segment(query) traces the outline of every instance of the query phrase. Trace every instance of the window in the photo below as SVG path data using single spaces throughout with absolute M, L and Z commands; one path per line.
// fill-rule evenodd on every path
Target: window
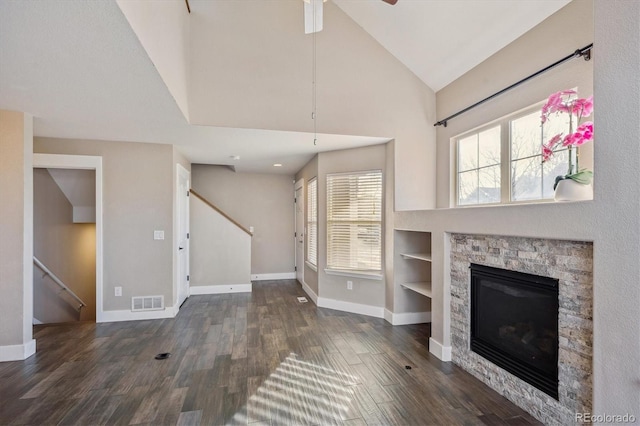
M 496 203 L 504 203 L 546 199 L 553 199 L 553 187 L 556 176 L 565 174 L 568 168 L 568 150 L 560 145 L 549 161 L 542 163 L 541 146 L 552 135 L 569 131 L 569 121 L 557 117 L 540 126 L 540 107 L 536 105 L 518 114 L 512 115 L 460 137 L 456 139 L 457 167 L 456 172 L 457 206 Z M 509 181 L 507 186 L 502 184 Z
M 369 273 L 381 271 L 382 207 L 382 172 L 378 170 L 364 172 L 327 175 L 327 270 L 334 270 Z
M 307 188 L 307 260 L 312 266 L 317 266 L 317 242 L 318 244 L 317 235 L 318 231 L 317 224 L 318 211 L 317 210 L 317 179 L 314 178 L 309 181 Z
M 566 133 L 569 127 L 569 120 L 563 121 L 564 116 L 555 117 L 544 125 L 541 131 L 539 110 L 510 121 L 511 149 L 510 165 L 511 187 L 511 201 L 520 201 L 553 198 L 554 192 L 553 187 L 556 176 L 566 174 L 568 167 L 568 150 L 560 145 L 558 149 L 548 162 L 542 163 L 542 156 L 541 149 L 542 141 L 547 142 L 550 136 L 562 132 Z
M 458 204 L 462 205 L 500 202 L 501 178 L 501 151 L 500 126 L 496 126 L 458 140 Z

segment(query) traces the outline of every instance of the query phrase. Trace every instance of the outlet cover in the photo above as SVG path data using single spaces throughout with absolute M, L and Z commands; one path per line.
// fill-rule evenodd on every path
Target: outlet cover
M 353 288 L 353 282 L 351 281 L 347 281 L 347 288 L 348 290 L 352 290 Z
M 165 239 L 164 235 L 164 231 L 162 230 L 155 230 L 154 233 L 154 240 L 163 240 Z
M 118 297 L 122 296 L 122 287 L 119 286 L 114 288 L 115 296 Z

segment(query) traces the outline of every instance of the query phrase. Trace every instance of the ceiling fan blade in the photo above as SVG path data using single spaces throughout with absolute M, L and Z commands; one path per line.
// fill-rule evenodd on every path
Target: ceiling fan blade
M 396 4 L 398 0 L 382 0 L 385 2 L 391 5 L 395 5 Z

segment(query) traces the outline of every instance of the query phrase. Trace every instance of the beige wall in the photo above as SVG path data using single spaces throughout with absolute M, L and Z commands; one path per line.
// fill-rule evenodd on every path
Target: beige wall
M 306 231 L 308 224 L 307 220 L 308 216 L 307 201 L 309 199 L 308 190 L 308 184 L 311 179 L 318 177 L 318 155 L 316 155 L 296 174 L 295 179 L 296 182 L 304 178 L 304 186 L 305 202 L 304 211 L 305 231 L 305 235 L 309 234 Z M 304 272 L 304 280 L 306 285 L 318 296 L 318 272 L 308 266 L 305 261 Z M 308 246 L 308 242 L 305 237 L 305 247 L 304 255 L 306 261 Z M 320 200 L 318 197 L 318 210 L 320 207 Z M 317 227 L 322 227 L 319 223 Z M 319 250 L 317 246 L 315 250 Z
M 572 2 L 512 43 L 437 93 L 438 117 L 444 117 L 502 88 L 574 51 L 593 42 L 593 26 L 584 24 L 593 22 L 593 1 L 582 0 Z M 437 131 L 438 142 L 437 198 L 439 207 L 446 208 L 455 202 L 451 176 L 454 159 L 452 138 L 468 130 L 544 100 L 550 93 L 560 90 L 577 86 L 582 97 L 593 93 L 593 66 L 597 59 L 595 53 L 592 61 L 576 59 L 558 67 L 535 79 L 449 122 L 447 127 L 440 126 Z M 448 340 L 448 293 L 438 284 L 445 278 L 440 275 L 445 273 L 434 264 L 433 279 L 434 283 L 433 324 L 432 334 L 437 341 Z M 484 232 L 488 222 L 480 219 L 477 208 L 471 208 L 454 213 L 464 223 L 456 224 L 456 229 L 463 225 L 467 233 Z M 503 219 L 504 232 L 508 232 L 509 224 L 514 224 L 520 234 L 536 234 L 536 228 L 531 227 L 532 223 L 512 215 L 518 210 L 512 208 Z M 443 247 L 445 237 L 436 234 L 432 236 L 439 247 Z
M 103 233 L 104 273 L 103 282 L 104 310 L 131 310 L 131 296 L 164 295 L 166 306 L 171 306 L 173 298 L 173 203 L 172 183 L 175 170 L 172 145 L 121 142 L 35 138 L 33 151 L 40 153 L 103 156 Z M 154 230 L 165 230 L 165 240 L 154 240 Z M 114 297 L 115 286 L 122 286 L 123 297 Z
M 96 243 L 95 224 L 85 223 L 73 223 L 73 207 L 46 169 L 34 169 L 34 193 L 33 197 L 34 209 L 34 255 L 82 300 L 88 305 L 78 313 L 75 309 L 78 303 L 68 296 L 59 296 L 60 288 L 34 266 L 34 317 L 44 323 L 51 323 L 81 320 L 96 320 L 96 271 L 95 266 Z
M 33 221 L 33 197 L 32 151 L 33 137 L 32 117 L 19 112 L 0 110 L 0 282 L 0 356 L 0 360 L 11 359 L 21 359 L 31 354 L 24 345 L 32 345 L 35 350 L 32 339 L 32 305 L 33 295 L 32 291 Z
M 593 42 L 593 2 L 589 0 L 580 0 L 572 2 L 531 30 L 437 93 L 437 116 L 442 119 L 498 91 L 544 67 Z M 552 92 L 577 87 L 580 97 L 587 97 L 593 94 L 593 65 L 598 60 L 596 53 L 591 61 L 575 59 L 557 67 L 538 77 L 448 122 L 447 127 L 437 126 L 437 207 L 446 208 L 455 205 L 455 192 L 451 185 L 455 159 L 451 138 L 482 125 L 545 100 Z M 592 164 L 592 144 L 587 144 L 581 156 L 581 168 Z
M 332 2 L 324 3 L 325 28 L 314 37 L 302 33 L 303 2 L 284 0 L 277 1 L 245 0 L 241 2 L 198 2 L 199 7 L 212 10 L 191 23 L 192 50 L 204 53 L 191 57 L 190 117 L 193 124 L 233 127 L 313 132 L 314 124 L 310 117 L 313 39 L 316 41 L 318 133 L 326 133 L 388 137 L 395 139 L 396 169 L 396 208 L 402 210 L 435 207 L 435 93 Z M 271 30 L 274 22 L 284 22 L 283 27 L 300 28 L 294 33 Z M 225 42 L 230 38 L 243 40 L 242 44 Z M 240 94 L 251 92 L 251 103 Z M 220 63 L 230 64 L 221 68 Z
M 384 232 L 384 248 L 386 256 L 383 259 L 385 279 L 385 309 L 392 313 L 395 305 L 394 282 L 394 209 L 393 202 L 385 202 L 385 208 L 386 222 Z M 395 177 L 395 141 L 390 141 L 386 146 L 386 178 L 384 183 L 386 200 L 393 200 L 395 197 L 395 185 L 394 181 Z
M 340 301 L 376 307 L 385 307 L 385 284 L 389 274 L 385 267 L 393 266 L 386 258 L 386 253 L 393 248 L 388 241 L 389 235 L 393 235 L 391 221 L 393 209 L 393 176 L 389 174 L 389 170 L 393 170 L 393 142 L 387 144 L 361 148 L 320 153 L 304 166 L 296 175 L 296 181 L 304 177 L 305 191 L 310 178 L 317 177 L 318 181 L 318 268 L 317 272 L 305 265 L 304 281 L 318 297 Z M 383 256 L 382 263 L 383 269 L 383 280 L 376 280 L 328 274 L 325 272 L 327 243 L 326 216 L 326 180 L 327 174 L 335 173 L 374 170 L 380 169 L 383 173 Z M 346 280 L 353 281 L 353 290 L 346 290 Z
M 633 166 L 640 163 L 640 78 L 640 2 L 621 0 L 595 0 L 595 36 L 596 56 L 594 62 L 594 96 L 598 113 L 595 118 L 595 185 L 593 222 L 594 228 L 594 409 L 594 413 L 631 413 L 640 414 L 640 342 L 640 261 L 640 185 L 640 170 Z M 583 218 L 583 213 L 579 212 L 578 216 L 564 216 L 570 218 Z M 583 226 L 591 225 L 587 219 Z
M 294 243 L 294 193 L 293 176 L 270 174 L 237 173 L 224 166 L 214 166 L 194 164 L 192 168 L 192 188 L 247 229 L 254 227 L 251 256 L 251 275 L 266 274 L 293 273 L 295 264 Z
M 518 39 L 437 93 L 438 118 L 443 118 L 538 70 L 581 47 L 593 42 L 593 1 L 581 0 L 572 2 Z M 454 136 L 541 101 L 552 92 L 577 86 L 582 97 L 593 93 L 593 65 L 597 59 L 587 62 L 581 59 L 576 59 L 558 67 L 539 77 L 477 108 L 450 121 L 447 127 L 441 126 L 437 128 L 437 206 L 445 209 L 455 202 L 455 190 L 452 184 L 453 165 L 455 161 L 452 140 Z M 433 322 L 433 336 L 438 340 L 447 338 L 448 331 L 443 334 L 441 326 L 448 330 L 448 296 L 438 285 L 434 285 Z M 467 232 L 479 231 L 483 224 L 474 214 L 474 208 L 461 211 Z M 442 282 L 441 272 L 434 271 L 433 277 L 434 283 Z M 516 217 L 505 222 L 521 222 Z M 432 235 L 437 240 L 443 238 L 438 235 Z M 435 241 L 442 248 L 443 241 Z M 521 225 L 522 233 L 526 232 Z
M 151 1 L 117 0 L 119 6 L 170 92 L 185 118 L 189 120 L 188 97 L 189 36 L 190 16 L 183 1 Z
M 251 249 L 252 237 L 195 196 L 190 196 L 191 233 L 190 246 L 190 285 L 193 291 L 194 287 L 205 286 L 225 286 L 251 283 Z
M 319 154 L 318 167 L 318 221 L 319 225 L 318 236 L 319 243 L 318 252 L 318 265 L 319 297 L 371 306 L 384 307 L 385 303 L 385 278 L 378 280 L 331 275 L 325 273 L 326 263 L 327 235 L 326 222 L 327 218 L 326 205 L 326 174 L 345 172 L 373 170 L 382 169 L 384 181 L 388 178 L 386 171 L 386 145 L 380 145 L 369 147 L 323 153 Z M 346 284 L 347 280 L 353 281 L 353 290 L 346 290 Z M 383 193 L 383 213 L 389 201 Z M 386 215 L 383 214 L 383 235 L 386 228 Z M 385 254 L 383 250 L 383 266 L 385 263 Z M 386 240 L 383 240 L 383 249 Z
M 526 205 L 445 209 L 395 213 L 395 227 L 432 232 L 433 275 L 432 334 L 431 351 L 437 352 L 440 346 L 449 346 L 450 289 L 448 236 L 450 232 L 594 241 L 594 414 L 633 414 L 637 417 L 640 412 L 640 370 L 640 324 L 637 320 L 640 315 L 640 214 L 640 188 L 636 183 L 640 181 L 640 172 L 637 167 L 625 167 L 640 162 L 640 34 L 637 27 L 640 20 L 640 2 L 621 0 L 594 0 L 595 31 L 591 40 L 582 33 L 584 26 L 589 33 L 591 2 L 582 0 L 572 2 L 556 16 L 543 23 L 555 22 L 555 29 L 538 32 L 536 46 L 546 46 L 533 51 L 509 46 L 510 57 L 502 57 L 507 65 L 489 81 L 499 78 L 488 91 L 512 81 L 511 70 L 537 58 L 540 50 L 555 52 L 551 57 L 529 65 L 534 70 L 574 50 L 593 41 L 595 47 L 592 65 L 576 60 L 563 66 L 573 70 L 575 77 L 582 79 L 581 74 L 590 75 L 590 66 L 594 67 L 595 131 L 595 158 L 594 201 L 570 203 L 547 203 Z M 517 104 L 514 97 L 527 104 L 544 99 L 550 92 L 568 87 L 573 81 L 562 68 L 531 83 L 540 90 L 537 94 L 527 85 L 506 98 L 488 105 L 491 114 L 507 114 L 508 106 Z M 479 108 L 476 112 L 451 122 L 450 126 L 481 122 L 487 108 Z M 451 105 L 451 111 L 442 111 L 442 116 L 466 104 L 467 98 L 454 97 L 448 101 L 442 100 L 442 105 Z M 448 183 L 439 183 L 439 205 L 447 206 Z M 575 38 L 576 45 L 558 49 L 564 38 Z M 448 158 L 439 146 L 439 163 L 447 164 Z M 583 19 L 569 26 L 573 13 Z M 451 92 L 445 88 L 439 95 Z M 487 90 L 480 84 L 478 90 Z

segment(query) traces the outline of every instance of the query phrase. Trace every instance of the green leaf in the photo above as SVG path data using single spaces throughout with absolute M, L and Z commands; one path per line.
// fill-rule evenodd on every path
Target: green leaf
M 571 179 L 578 183 L 587 185 L 591 183 L 593 179 L 593 172 L 589 170 L 582 170 L 578 172 L 570 175 L 567 175 L 566 178 Z

